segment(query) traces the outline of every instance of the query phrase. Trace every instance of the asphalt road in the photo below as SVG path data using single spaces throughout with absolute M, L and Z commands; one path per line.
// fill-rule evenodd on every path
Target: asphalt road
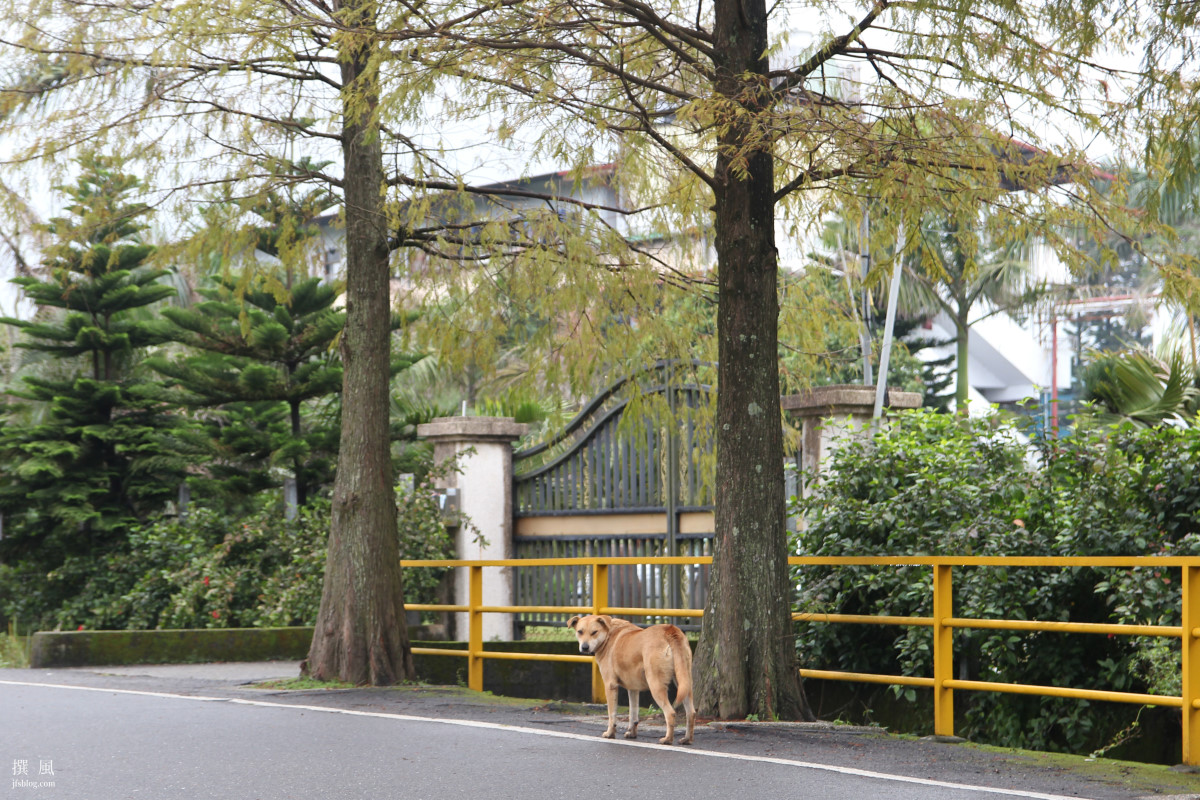
M 816 800 L 917 800 L 1088 797 L 1099 800 L 1190 795 L 1200 791 L 1200 778 L 1166 772 L 1134 785 L 1111 771 L 1092 774 L 951 744 L 916 741 L 830 726 L 711 725 L 698 728 L 694 747 L 655 745 L 662 719 L 644 719 L 639 742 L 602 740 L 603 717 L 580 706 L 489 698 L 459 689 L 374 689 L 286 692 L 248 688 L 247 680 L 294 673 L 294 665 L 230 665 L 226 667 L 128 668 L 123 673 L 86 670 L 0 670 L 0 798 L 52 798 L 58 800 L 244 798 L 248 800 L 390 798 L 644 798 L 812 798 Z

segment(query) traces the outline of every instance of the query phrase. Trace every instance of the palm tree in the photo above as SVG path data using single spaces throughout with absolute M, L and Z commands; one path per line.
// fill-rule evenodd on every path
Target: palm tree
M 900 303 L 911 312 L 933 313 L 944 310 L 955 326 L 956 361 L 955 404 L 959 413 L 966 413 L 969 393 L 968 355 L 969 329 L 976 323 L 990 316 L 1029 306 L 1045 295 L 1047 286 L 1034 278 L 1024 242 L 990 243 L 977 224 L 963 224 L 958 220 L 927 214 L 918 230 L 916 248 L 905 260 Z M 986 308 L 982 314 L 972 317 L 982 307 Z
M 1150 233 L 1122 241 L 1120 236 L 1114 236 L 1115 251 L 1134 265 L 1155 264 L 1157 273 L 1154 278 L 1164 300 L 1175 305 L 1182 316 L 1188 336 L 1192 372 L 1200 371 L 1200 357 L 1195 320 L 1200 311 L 1200 277 L 1197 273 L 1200 258 L 1200 136 L 1171 143 L 1160 143 L 1159 147 L 1172 147 L 1170 157 L 1162 159 L 1164 167 L 1147 172 L 1115 165 L 1107 169 L 1111 173 L 1126 172 L 1132 177 L 1127 191 L 1129 206 L 1141 212 Z M 1152 154 L 1148 161 L 1152 163 L 1156 160 Z

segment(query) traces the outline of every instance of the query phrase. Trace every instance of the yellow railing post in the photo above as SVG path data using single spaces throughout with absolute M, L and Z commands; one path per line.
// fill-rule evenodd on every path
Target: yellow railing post
M 593 565 L 592 587 L 593 591 L 593 613 L 599 615 L 608 604 L 609 592 L 609 584 L 608 565 L 596 561 Z M 594 703 L 606 703 L 606 694 L 603 680 L 598 667 L 593 660 L 592 669 L 592 698 Z
M 483 691 L 483 658 L 482 613 L 479 609 L 483 604 L 483 568 L 472 564 L 469 568 L 469 586 L 468 687 L 475 691 Z
M 954 736 L 953 690 L 945 684 L 953 678 L 953 628 L 944 623 L 953 618 L 953 602 L 952 567 L 947 564 L 935 564 L 933 578 L 933 646 L 934 712 L 934 734 L 941 736 Z
M 1196 707 L 1200 699 L 1200 630 L 1200 566 L 1186 565 L 1182 567 L 1182 757 L 1184 765 L 1200 765 L 1200 710 Z

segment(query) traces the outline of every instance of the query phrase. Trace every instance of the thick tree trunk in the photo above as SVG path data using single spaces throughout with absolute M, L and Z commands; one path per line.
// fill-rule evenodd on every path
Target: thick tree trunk
M 383 182 L 381 147 L 374 112 L 378 98 L 376 77 L 369 68 L 370 44 L 357 43 L 366 37 L 347 33 L 342 45 L 343 104 L 345 121 L 343 140 L 346 237 L 346 323 L 340 346 L 344 365 L 340 453 L 333 493 L 332 521 L 322 599 L 306 672 L 317 679 L 338 679 L 358 684 L 389 685 L 415 677 L 405 618 L 389 435 L 389 371 L 390 337 L 389 253 L 382 192 Z M 348 29 L 369 30 L 374 26 L 370 0 L 349 0 L 340 6 Z
M 730 115 L 730 125 L 719 139 L 715 177 L 716 246 L 718 261 L 718 372 L 716 538 L 705 617 L 694 668 L 697 704 L 702 713 L 733 719 L 755 714 L 765 719 L 811 719 L 797 672 L 791 611 L 793 590 L 789 578 L 777 349 L 778 329 L 777 254 L 774 238 L 774 191 L 773 158 L 769 151 L 746 149 L 750 128 Z M 716 0 L 715 49 L 726 60 L 718 64 L 720 94 L 753 109 L 757 90 L 767 86 L 743 75 L 766 75 L 767 20 L 764 0 Z M 747 174 L 735 173 L 737 163 L 744 164 Z

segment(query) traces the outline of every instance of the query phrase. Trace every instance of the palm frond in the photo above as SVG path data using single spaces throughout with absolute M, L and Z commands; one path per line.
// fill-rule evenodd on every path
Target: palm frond
M 1098 405 L 1101 410 L 1093 415 L 1097 422 L 1129 421 L 1139 426 L 1150 427 L 1165 424 L 1193 424 L 1195 415 L 1191 413 L 1198 396 L 1192 367 L 1179 349 L 1174 350 L 1166 361 L 1141 348 L 1115 353 L 1092 353 L 1083 377 L 1084 388 L 1083 399 Z

